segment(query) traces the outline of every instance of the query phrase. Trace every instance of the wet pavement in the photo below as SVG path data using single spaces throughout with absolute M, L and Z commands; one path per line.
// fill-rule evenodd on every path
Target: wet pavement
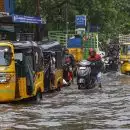
M 50 93 L 43 96 L 43 101 L 39 104 L 1 104 L 0 107 L 0 130 L 30 130 L 76 130 L 99 129 L 130 129 L 130 76 L 125 76 L 118 73 L 110 73 L 103 76 L 103 89 L 96 88 L 89 90 L 78 90 L 76 84 L 69 87 L 63 88 L 61 92 Z

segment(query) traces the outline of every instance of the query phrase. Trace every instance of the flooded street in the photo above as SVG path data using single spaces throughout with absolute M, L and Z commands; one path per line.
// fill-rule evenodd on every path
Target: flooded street
M 37 130 L 76 130 L 99 129 L 130 129 L 130 76 L 119 75 L 117 72 L 112 74 L 108 74 L 103 76 L 103 89 L 96 88 L 89 90 L 78 90 L 76 84 L 69 87 L 63 88 L 61 92 L 57 92 L 44 95 L 41 104 L 0 104 L 0 130 L 15 130 L 19 129 L 24 130 L 24 129 Z

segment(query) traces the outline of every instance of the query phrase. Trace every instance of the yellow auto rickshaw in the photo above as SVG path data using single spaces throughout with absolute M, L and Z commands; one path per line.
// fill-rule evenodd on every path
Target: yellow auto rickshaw
M 22 42 L 15 42 L 1 41 L 0 44 L 0 102 L 8 102 L 20 100 L 32 97 L 34 97 L 34 99 L 38 100 L 42 98 L 42 92 L 44 92 L 44 83 L 43 85 L 44 80 L 42 79 L 44 79 L 43 67 L 41 59 L 41 50 L 37 45 L 35 42 L 28 42 L 30 41 Z
M 128 74 L 130 74 L 130 43 L 123 43 L 121 46 L 120 57 L 121 69 L 121 73 Z
M 68 53 L 73 55 L 76 62 L 77 63 L 83 59 L 83 43 L 82 36 L 78 35 L 74 35 L 76 36 L 69 38 L 67 43 L 67 47 L 69 51 L 70 52 Z
M 81 48 L 68 48 L 69 52 L 69 54 L 72 54 L 73 55 L 76 62 L 77 63 L 83 59 L 83 49 Z
M 45 42 L 39 42 L 38 44 L 39 46 L 42 50 L 43 55 L 44 71 L 44 80 L 45 92 L 47 92 L 53 90 L 58 90 L 58 92 L 61 88 L 63 84 L 63 77 L 62 60 L 62 46 L 58 43 L 60 42 L 54 41 L 47 41 Z

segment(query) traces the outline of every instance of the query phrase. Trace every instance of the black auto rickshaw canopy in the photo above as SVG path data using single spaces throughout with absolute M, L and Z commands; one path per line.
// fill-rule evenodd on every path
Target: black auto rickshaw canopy
M 42 60 L 43 54 L 41 49 L 37 44 L 36 42 L 32 41 L 13 41 L 12 43 L 14 47 L 14 52 L 17 53 L 21 53 L 25 56 L 31 56 L 33 60 L 33 65 L 34 67 L 33 66 L 34 71 L 38 71 L 41 70 L 43 64 Z
M 46 50 L 46 52 L 49 51 L 62 51 L 62 47 L 58 41 L 41 41 L 43 42 L 38 42 L 38 44 L 41 48 L 44 53 Z
M 12 43 L 15 49 L 30 49 L 34 47 L 38 47 L 36 42 L 30 41 L 13 41 Z

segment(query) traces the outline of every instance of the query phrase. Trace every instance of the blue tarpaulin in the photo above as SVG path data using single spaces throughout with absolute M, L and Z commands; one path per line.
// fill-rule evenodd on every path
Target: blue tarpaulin
M 81 48 L 82 46 L 82 40 L 83 39 L 74 37 L 69 39 L 68 38 L 68 42 L 67 47 L 70 48 Z

